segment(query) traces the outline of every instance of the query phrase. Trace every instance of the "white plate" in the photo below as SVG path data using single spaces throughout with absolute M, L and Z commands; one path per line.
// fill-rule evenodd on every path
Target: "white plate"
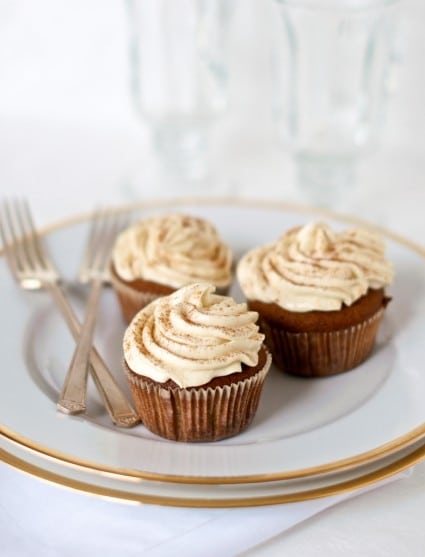
M 18 469 L 49 482 L 88 494 L 115 499 L 119 501 L 189 507 L 235 507 L 269 505 L 321 498 L 350 492 L 387 479 L 412 466 L 425 457 L 425 446 L 419 442 L 377 461 L 344 471 L 301 478 L 269 482 L 216 485 L 146 481 L 141 478 L 121 476 L 104 472 L 100 473 L 92 470 L 45 457 L 0 435 L 0 459 Z
M 111 426 L 93 388 L 90 393 L 88 416 L 70 417 L 56 413 L 55 404 L 73 348 L 71 337 L 46 293 L 23 292 L 14 285 L 4 260 L 0 260 L 0 279 L 2 298 L 0 351 L 3 361 L 0 383 L 0 431 L 23 446 L 62 461 L 94 470 L 111 472 L 121 476 L 182 483 L 237 483 L 275 481 L 347 469 L 380 459 L 416 442 L 425 436 L 425 380 L 421 345 L 423 341 L 425 265 L 422 249 L 387 233 L 388 256 L 395 264 L 396 278 L 390 292 L 393 299 L 387 310 L 375 350 L 367 362 L 347 374 L 319 380 L 307 380 L 286 376 L 273 368 L 269 374 L 258 412 L 252 425 L 239 436 L 218 443 L 202 444 L 187 444 L 168 441 L 151 434 L 141 425 L 131 430 L 120 430 Z M 201 200 L 189 202 L 163 202 L 144 204 L 142 214 L 175 210 L 203 216 L 214 222 L 237 255 L 254 246 L 273 240 L 285 229 L 315 218 L 324 218 L 338 229 L 346 227 L 349 219 L 277 204 Z M 125 327 L 113 294 L 109 289 L 103 296 L 97 334 L 96 344 L 122 385 L 126 388 L 121 371 L 121 339 Z M 86 233 L 86 223 L 74 222 L 58 227 L 47 235 L 48 245 L 65 276 L 71 280 L 77 268 Z M 72 300 L 81 312 L 84 291 L 74 287 L 71 292 Z M 235 284 L 232 293 L 237 299 L 243 299 L 240 291 Z

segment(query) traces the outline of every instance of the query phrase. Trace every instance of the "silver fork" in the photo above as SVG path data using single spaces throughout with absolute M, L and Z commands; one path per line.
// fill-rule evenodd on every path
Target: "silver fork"
M 57 404 L 58 409 L 66 413 L 79 413 L 86 411 L 87 383 L 91 350 L 98 306 L 102 287 L 107 278 L 107 269 L 114 240 L 119 232 L 125 226 L 127 219 L 124 214 L 111 210 L 99 210 L 94 213 L 90 231 L 79 273 L 79 280 L 83 283 L 91 283 L 85 315 L 80 334 L 65 380 L 61 394 Z
M 0 203 L 0 233 L 7 261 L 15 279 L 22 288 L 30 290 L 45 288 L 49 292 L 62 314 L 75 340 L 80 336 L 81 326 L 61 287 L 59 274 L 48 255 L 36 230 L 33 221 L 27 202 L 16 200 Z M 95 383 L 113 423 L 121 427 L 132 427 L 140 421 L 134 410 L 96 349 L 92 346 L 90 354 L 90 371 Z

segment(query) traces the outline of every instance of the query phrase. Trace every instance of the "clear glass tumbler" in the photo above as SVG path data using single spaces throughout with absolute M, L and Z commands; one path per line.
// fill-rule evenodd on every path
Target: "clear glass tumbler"
M 351 182 L 357 158 L 377 145 L 382 125 L 388 94 L 394 83 L 395 41 L 399 0 L 274 0 L 280 15 L 273 57 L 273 108 L 279 135 L 295 157 L 299 184 L 307 187 L 332 189 Z
M 130 28 L 131 88 L 134 101 L 141 118 L 151 127 L 154 145 L 166 169 L 185 178 L 201 178 L 207 172 L 208 142 L 211 125 L 226 107 L 227 95 L 227 76 L 226 37 L 232 0 L 127 0 Z

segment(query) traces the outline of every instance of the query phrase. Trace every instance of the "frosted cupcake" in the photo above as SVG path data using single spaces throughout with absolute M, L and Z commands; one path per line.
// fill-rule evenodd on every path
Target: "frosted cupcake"
M 238 304 L 231 297 L 214 294 L 214 286 L 206 284 L 192 284 L 181 289 L 168 296 L 159 298 L 140 311 L 133 319 L 127 329 L 124 338 L 124 367 L 137 410 L 144 425 L 153 432 L 163 437 L 178 441 L 214 441 L 238 434 L 248 426 L 253 419 L 257 409 L 265 377 L 270 367 L 271 357 L 263 345 L 264 335 L 260 333 L 256 323 L 258 316 L 256 312 L 247 310 L 246 304 Z
M 226 293 L 232 279 L 231 269 L 232 255 L 230 248 L 223 242 L 214 226 L 204 219 L 183 215 L 173 214 L 152 217 L 142 220 L 128 228 L 118 236 L 112 253 L 111 282 L 119 300 L 124 318 L 129 322 L 138 311 L 159 296 L 168 295 L 180 287 L 196 282 L 207 282 L 215 285 L 222 293 Z
M 266 337 L 266 342 L 272 353 L 273 361 L 285 372 L 305 376 L 323 376 L 335 374 L 354 368 L 366 359 L 372 350 L 384 310 L 389 300 L 385 293 L 393 278 L 392 265 L 385 258 L 383 241 L 370 230 L 358 228 L 337 233 L 324 223 L 313 223 L 289 230 L 274 243 L 257 248 L 244 255 L 237 267 L 237 276 L 242 289 L 249 301 L 248 306 L 260 314 L 260 326 Z

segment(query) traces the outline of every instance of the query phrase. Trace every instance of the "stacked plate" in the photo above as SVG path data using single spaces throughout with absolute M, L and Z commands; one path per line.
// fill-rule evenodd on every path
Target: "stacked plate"
M 118 429 L 111 424 L 94 389 L 90 386 L 88 412 L 85 416 L 69 417 L 56 412 L 56 402 L 73 349 L 73 342 L 57 311 L 44 292 L 29 293 L 18 290 L 4 260 L 0 258 L 0 278 L 3 308 L 0 317 L 0 329 L 6 332 L 0 340 L 3 373 L 0 378 L 0 459 L 20 469 L 53 482 L 94 494 L 130 501 L 187 506 L 238 506 L 272 504 L 326 496 L 358 488 L 385 478 L 425 458 L 425 377 L 422 360 L 423 322 L 425 314 L 425 250 L 385 230 L 380 230 L 386 241 L 388 258 L 394 263 L 396 276 L 389 293 L 393 299 L 387 310 L 374 352 L 366 362 L 351 372 L 319 380 L 309 380 L 287 376 L 272 367 L 266 382 L 258 412 L 252 425 L 239 436 L 216 443 L 194 444 L 176 443 L 154 436 L 141 425 L 129 430 Z M 144 203 L 140 214 L 176 211 L 202 216 L 213 222 L 238 256 L 254 246 L 272 241 L 288 228 L 313 220 L 326 220 L 337 230 L 361 222 L 314 210 L 273 203 L 204 199 L 200 200 Z M 125 390 L 126 386 L 121 370 L 121 340 L 125 327 L 113 294 L 110 290 L 104 292 L 98 323 L 96 345 Z M 65 276 L 72 281 L 85 240 L 84 216 L 50 230 L 45 237 L 51 252 Z M 73 285 L 69 293 L 78 311 L 83 312 L 84 291 Z M 236 284 L 231 293 L 237 300 L 243 297 Z

